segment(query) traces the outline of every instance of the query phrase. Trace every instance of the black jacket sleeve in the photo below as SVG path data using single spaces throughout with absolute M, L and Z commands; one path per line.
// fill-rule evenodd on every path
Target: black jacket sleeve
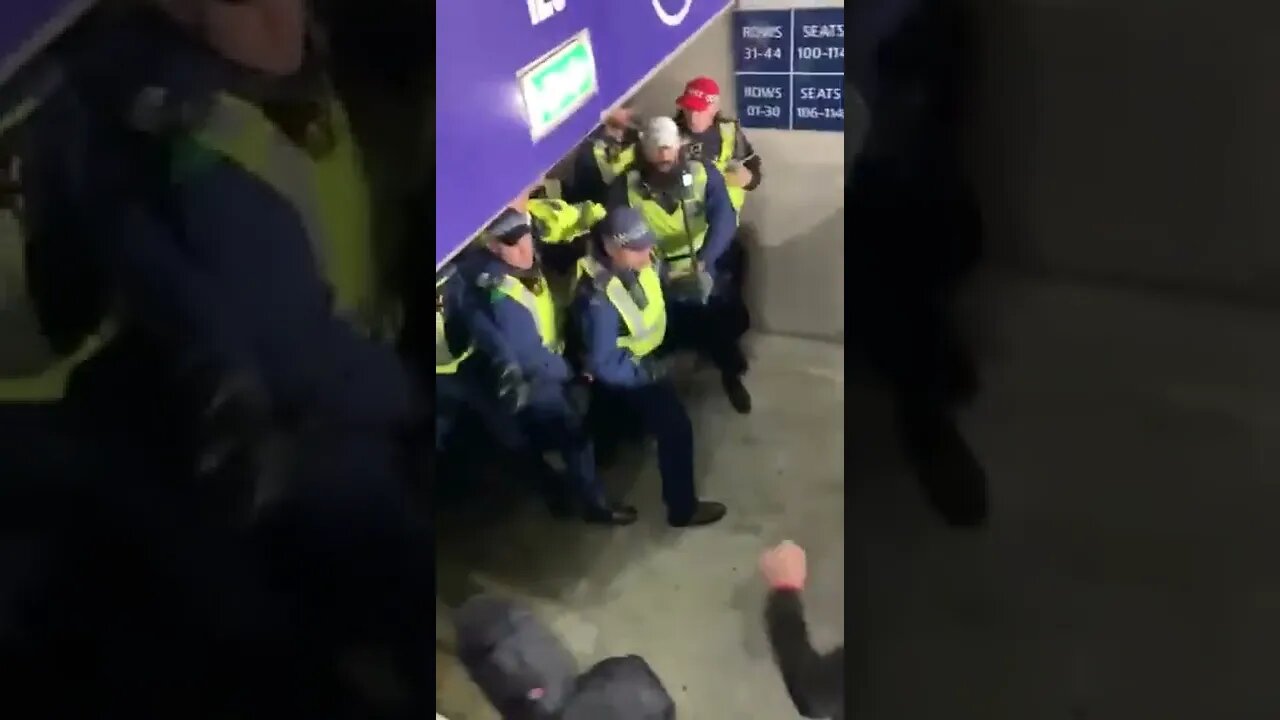
M 628 192 L 628 186 L 625 171 L 612 181 L 609 186 L 605 198 L 605 203 L 606 209 L 613 209 L 629 205 Z
M 735 154 L 742 158 L 746 158 L 742 165 L 752 173 L 752 180 L 743 188 L 748 191 L 753 191 L 758 187 L 762 179 L 762 160 L 756 153 L 754 148 L 746 137 L 741 125 L 737 124 L 736 129 Z
M 776 590 L 771 592 L 767 600 L 765 615 L 766 627 L 775 658 L 789 693 L 799 713 L 806 718 L 821 718 L 840 717 L 843 712 L 845 667 L 843 647 L 821 656 L 811 645 L 803 612 L 803 607 L 799 592 Z
M 591 139 L 577 147 L 573 161 L 572 179 L 562 191 L 562 199 L 572 204 L 588 201 L 599 201 L 605 194 L 607 190 L 595 158 Z

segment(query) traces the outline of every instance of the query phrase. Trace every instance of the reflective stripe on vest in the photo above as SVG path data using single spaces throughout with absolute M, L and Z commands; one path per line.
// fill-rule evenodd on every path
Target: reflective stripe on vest
M 52 402 L 64 398 L 71 375 L 77 367 L 95 355 L 116 333 L 116 323 L 110 315 L 105 316 L 95 332 L 87 335 L 73 351 L 63 354 L 57 353 L 40 330 L 39 314 L 33 301 L 22 303 L 13 302 L 8 309 L 18 312 L 10 320 L 26 319 L 31 332 L 13 332 L 4 337 L 4 342 L 19 350 L 8 358 L 0 372 L 0 403 L 23 402 Z M 14 206 L 12 213 L 0 210 L 0 238 L 14 240 L 8 249 L 16 252 L 0 252 L 0 304 L 9 303 L 17 298 L 6 296 L 6 284 L 10 279 L 15 281 L 10 287 L 21 288 L 30 295 L 26 253 L 30 251 L 30 245 L 23 235 L 26 229 L 21 216 L 25 203 L 20 193 L 12 199 Z M 21 156 L 14 155 L 7 173 L 12 180 L 20 181 Z M 29 108 L 16 122 L 25 121 L 33 108 Z M 74 292 L 74 288 L 52 288 L 56 292 Z M 37 357 L 28 356 L 29 351 Z
M 446 319 L 442 293 L 443 287 L 453 276 L 449 275 L 442 277 L 438 277 L 436 283 L 437 298 L 435 316 L 436 338 L 435 362 L 437 375 L 451 375 L 457 372 L 462 362 L 472 355 L 474 351 L 474 346 L 469 347 L 455 357 L 450 347 L 446 331 Z
M 737 128 L 736 123 L 729 121 L 721 121 L 718 126 L 721 143 L 720 152 L 715 161 L 715 166 L 723 173 L 733 159 L 736 148 Z M 740 211 L 745 201 L 746 191 L 743 187 L 726 186 L 734 211 Z
M 657 246 L 659 253 L 673 274 L 684 274 L 692 269 L 694 257 L 702 247 L 708 227 L 705 209 L 707 177 L 706 167 L 700 161 L 687 164 L 685 177 L 689 179 L 683 188 L 681 203 L 670 214 L 657 202 L 651 198 L 643 185 L 640 170 L 632 170 L 627 174 L 628 194 L 628 204 L 642 215 L 658 240 Z
M 588 255 L 579 261 L 580 273 L 589 276 L 598 288 L 602 288 L 607 298 L 619 314 L 628 331 L 629 335 L 617 337 L 617 346 L 628 350 L 637 358 L 646 356 L 660 347 L 665 337 L 667 318 L 665 303 L 659 276 L 652 265 L 637 273 L 639 289 L 643 294 L 644 308 L 640 304 L 622 282 L 605 268 L 594 258 Z
M 359 157 L 345 112 L 336 100 L 330 104 L 328 120 L 334 141 L 332 150 L 321 158 L 314 158 L 283 134 L 258 108 L 229 94 L 220 94 L 191 137 L 200 145 L 223 156 L 279 193 L 295 210 L 309 237 L 317 265 L 333 289 L 335 310 L 374 335 L 398 331 L 399 308 L 383 309 L 376 293 L 376 280 L 368 193 Z
M 607 185 L 611 182 L 634 162 L 636 150 L 634 145 L 628 145 L 621 148 L 611 160 L 609 151 L 611 144 L 603 139 L 598 139 L 593 144 L 592 148 L 594 157 L 603 182 Z
M 58 400 L 65 396 L 67 382 L 75 368 L 93 356 L 108 342 L 114 337 L 116 330 L 114 322 L 107 319 L 97 333 L 86 338 L 79 348 L 71 354 L 59 358 L 36 374 L 0 378 L 0 402 L 38 402 Z
M 543 346 L 552 352 L 561 353 L 564 349 L 564 341 L 560 326 L 559 312 L 552 294 L 544 278 L 539 278 L 541 292 L 533 292 L 519 280 L 509 275 L 504 275 L 495 288 L 524 307 L 532 316 Z M 492 280 L 487 276 L 481 275 L 481 283 L 488 283 Z

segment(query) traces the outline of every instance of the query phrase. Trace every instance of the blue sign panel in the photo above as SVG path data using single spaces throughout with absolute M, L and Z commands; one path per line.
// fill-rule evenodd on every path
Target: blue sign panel
M 736 81 L 737 91 L 736 104 L 740 122 L 745 127 L 788 130 L 791 125 L 791 83 L 789 74 L 739 74 Z
M 840 133 L 844 128 L 844 104 L 843 100 L 844 80 L 842 76 L 833 75 L 795 74 L 793 81 L 793 112 L 792 129 L 797 130 L 835 131 Z
M 772 129 L 844 132 L 844 13 L 842 7 L 802 10 L 738 11 L 734 18 L 734 41 L 736 96 L 739 119 L 744 127 Z
M 844 13 L 843 8 L 794 10 L 793 30 L 794 60 L 792 73 L 825 73 L 844 74 Z
M 790 72 L 792 51 L 791 42 L 791 10 L 740 12 L 734 13 L 734 36 L 733 45 L 736 58 L 735 65 L 736 72 L 767 73 L 778 73 L 785 74 Z

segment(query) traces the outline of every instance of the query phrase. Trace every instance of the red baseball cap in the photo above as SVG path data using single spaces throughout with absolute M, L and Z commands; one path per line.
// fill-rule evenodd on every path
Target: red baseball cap
M 683 93 L 676 101 L 679 107 L 696 112 L 707 110 L 711 105 L 719 100 L 720 90 L 717 83 L 712 78 L 701 76 L 688 82 Z

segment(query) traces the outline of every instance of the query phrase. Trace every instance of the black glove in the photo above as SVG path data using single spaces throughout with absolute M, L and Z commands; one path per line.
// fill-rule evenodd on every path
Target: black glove
M 209 493 L 208 504 L 211 511 L 237 516 L 245 512 L 251 504 L 268 465 L 267 453 L 274 429 L 271 408 L 266 392 L 252 376 L 241 373 L 222 373 L 203 369 L 186 374 L 180 381 L 191 395 L 196 411 L 194 431 L 194 478 L 203 491 Z
M 647 380 L 651 383 L 655 383 L 662 380 L 668 376 L 669 372 L 669 365 L 664 359 L 651 356 L 647 356 L 641 360 L 641 368 Z
M 529 393 L 529 384 L 518 367 L 514 365 L 508 365 L 502 369 L 499 375 L 497 386 L 498 390 L 498 397 L 511 412 L 518 412 L 524 408 L 528 401 Z

